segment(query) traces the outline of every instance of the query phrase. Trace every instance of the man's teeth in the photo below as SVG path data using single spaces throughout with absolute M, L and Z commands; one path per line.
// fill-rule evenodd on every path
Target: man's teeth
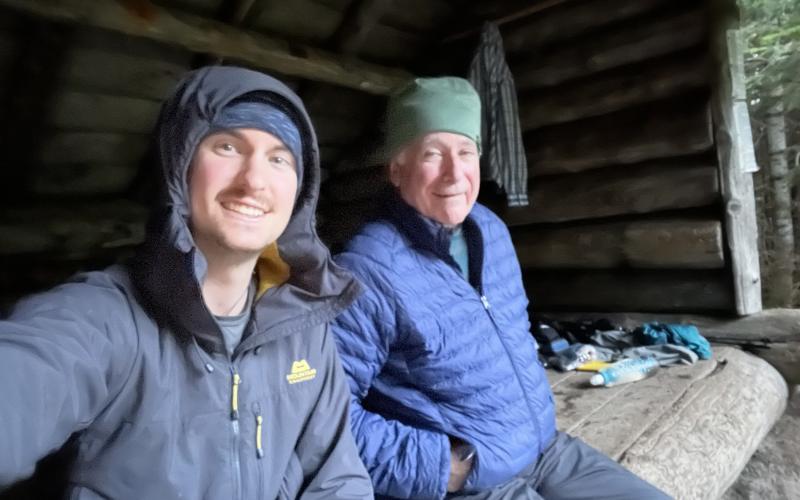
M 224 204 L 224 207 L 230 210 L 244 215 L 251 216 L 255 217 L 264 215 L 266 212 L 260 209 L 247 205 L 236 203 L 229 203 Z

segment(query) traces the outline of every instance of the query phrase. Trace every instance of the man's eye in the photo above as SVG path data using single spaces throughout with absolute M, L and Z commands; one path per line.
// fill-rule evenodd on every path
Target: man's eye
M 216 145 L 216 150 L 222 153 L 227 154 L 232 154 L 237 152 L 237 148 L 231 143 L 227 142 L 223 142 Z
M 467 156 L 465 157 L 473 156 L 477 154 L 477 152 L 473 150 L 463 150 L 458 153 L 462 156 Z
M 442 156 L 441 152 L 436 150 L 429 150 L 424 152 L 423 157 L 426 159 L 434 159 Z
M 294 163 L 290 159 L 280 155 L 275 155 L 270 158 L 271 162 L 281 167 L 286 168 L 294 168 Z

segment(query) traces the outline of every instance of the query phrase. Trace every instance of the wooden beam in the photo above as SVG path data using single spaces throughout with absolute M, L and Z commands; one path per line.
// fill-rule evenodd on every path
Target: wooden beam
M 652 23 L 634 23 L 630 27 L 599 36 L 588 37 L 578 44 L 560 46 L 538 57 L 523 57 L 519 63 L 512 59 L 511 67 L 518 90 L 526 90 L 559 84 L 568 80 L 584 77 L 598 72 L 664 55 L 697 45 L 705 40 L 707 22 L 704 9 L 696 9 Z
M 523 268 L 551 269 L 556 268 L 607 269 L 623 267 L 646 269 L 712 269 L 724 267 L 721 222 L 713 220 L 688 220 L 684 219 L 652 220 L 643 219 L 638 221 L 576 226 L 565 228 L 529 227 L 516 229 L 512 234 L 519 261 Z
M 349 55 L 356 54 L 363 45 L 372 29 L 377 25 L 384 12 L 393 2 L 392 0 L 354 0 L 344 14 L 343 19 L 332 38 L 332 43 L 340 53 Z
M 508 25 L 502 30 L 505 50 L 511 56 L 521 53 L 530 53 L 545 45 L 581 36 L 609 25 L 618 23 L 649 12 L 674 4 L 674 0 L 594 0 L 589 2 L 583 1 L 569 2 L 556 9 L 550 9 L 535 16 L 530 16 Z
M 685 97 L 657 105 L 633 109 L 577 122 L 558 125 L 525 136 L 530 177 L 575 172 L 611 165 L 635 163 L 647 160 L 699 153 L 711 149 L 714 145 L 709 108 L 705 96 Z
M 43 140 L 38 159 L 42 164 L 106 163 L 111 164 L 119 162 L 119 158 L 134 159 L 140 159 L 149 147 L 151 137 L 147 134 L 112 133 L 94 132 L 56 132 Z
M 31 254 L 46 254 L 58 259 L 88 259 L 97 253 L 112 249 L 131 247 L 143 242 L 147 209 L 141 205 L 123 200 L 105 202 L 94 202 L 41 204 L 31 207 L 5 208 L 0 216 L 0 255 L 9 256 Z
M 525 285 L 533 310 L 587 311 L 684 312 L 728 312 L 734 310 L 733 291 L 728 276 L 723 271 L 683 271 L 673 270 L 651 271 L 556 271 L 529 271 L 525 273 Z
M 153 100 L 65 90 L 62 88 L 54 98 L 49 114 L 48 123 L 62 130 L 98 132 L 129 132 L 143 134 L 148 134 L 153 130 L 160 108 L 159 102 Z
M 762 310 L 761 281 L 757 238 L 758 233 L 752 172 L 756 169 L 745 89 L 743 61 L 744 46 L 742 34 L 734 29 L 737 25 L 735 7 L 729 3 L 715 0 L 712 5 L 720 11 L 713 28 L 712 49 L 718 67 L 712 97 L 712 104 L 725 210 L 726 229 L 731 256 L 733 280 L 736 293 L 736 311 L 741 315 L 756 313 Z
M 378 166 L 367 169 L 359 170 L 347 175 L 341 175 L 331 179 L 325 187 L 325 193 L 334 201 L 338 203 L 346 203 L 357 201 L 367 200 L 376 198 L 388 184 L 388 179 L 385 166 Z
M 539 90 L 520 96 L 519 103 L 520 120 L 523 131 L 618 111 L 628 107 L 662 99 L 709 86 L 710 82 L 709 64 L 702 47 L 693 47 L 690 51 L 652 60 L 640 65 L 626 67 L 572 83 L 568 83 L 551 90 Z
M 551 223 L 692 208 L 708 206 L 720 202 L 718 172 L 715 166 L 681 162 L 674 160 L 670 162 L 655 162 L 637 166 L 598 170 L 572 175 L 534 179 L 529 190 L 531 203 L 528 207 L 508 207 L 503 203 L 491 206 L 509 226 L 537 223 Z
M 572 1 L 573 0 L 540 0 L 531 5 L 527 0 L 524 7 L 509 13 L 505 13 L 501 15 L 492 12 L 488 13 L 495 16 L 492 22 L 499 26 L 519 20 L 532 15 Z M 482 27 L 475 27 L 464 31 L 450 35 L 444 39 L 443 43 L 449 43 L 471 36 L 479 34 Z M 486 17 L 487 12 L 479 12 L 480 17 Z M 491 9 L 493 2 L 484 3 Z
M 73 47 L 65 55 L 65 67 L 61 77 L 61 83 L 70 87 L 90 91 L 113 93 L 117 95 L 151 99 L 157 101 L 164 99 L 182 76 L 189 69 L 188 58 L 185 65 L 121 51 L 112 51 L 104 47 L 89 48 Z
M 119 158 L 117 162 L 109 163 L 90 162 L 59 164 L 43 164 L 38 166 L 36 175 L 32 182 L 31 190 L 34 194 L 60 197 L 79 196 L 120 195 L 127 193 L 139 172 L 139 157 L 135 158 Z
M 36 19 L 24 18 L 18 28 L 22 42 L 16 47 L 17 51 L 9 69 L 3 76 L 6 81 L 4 85 L 5 92 L 0 98 L 0 111 L 5 118 L 0 125 L 0 147 L 5 153 L 3 163 L 9 167 L 0 170 L 0 203 L 5 204 L 12 200 L 29 201 L 30 187 L 35 177 L 35 168 L 19 168 L 23 165 L 30 166 L 37 152 L 41 150 L 46 129 L 46 121 L 52 100 L 58 88 L 58 81 L 52 76 L 58 74 L 65 63 L 64 54 L 73 30 L 62 26 L 53 27 Z
M 377 94 L 387 94 L 408 80 L 412 76 L 403 70 L 367 63 L 350 58 L 343 59 L 333 54 L 305 46 L 296 46 L 261 34 L 242 31 L 222 23 L 152 5 L 152 14 L 146 18 L 139 17 L 117 1 L 75 0 L 0 0 L 0 6 L 5 6 L 52 21 L 91 26 L 180 46 L 194 52 L 204 53 L 244 62 L 253 66 L 315 81 L 322 81 Z

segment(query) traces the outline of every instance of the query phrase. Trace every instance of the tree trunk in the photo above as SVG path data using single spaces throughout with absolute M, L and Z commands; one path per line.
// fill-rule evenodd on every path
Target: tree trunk
M 794 259 L 794 235 L 791 198 L 791 182 L 786 155 L 786 128 L 782 95 L 782 89 L 778 88 L 771 94 L 775 101 L 768 110 L 766 123 L 769 154 L 770 181 L 773 201 L 773 219 L 774 263 L 769 298 L 772 306 L 781 307 L 790 307 L 792 303 Z

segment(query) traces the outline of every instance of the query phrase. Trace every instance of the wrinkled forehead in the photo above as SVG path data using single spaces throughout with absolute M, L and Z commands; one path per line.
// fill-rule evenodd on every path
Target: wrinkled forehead
M 467 149 L 477 152 L 478 146 L 474 140 L 462 134 L 450 132 L 431 132 L 414 139 L 401 148 L 398 152 L 391 160 L 406 164 L 410 159 L 416 158 L 428 149 L 438 149 L 449 151 L 456 149 Z

